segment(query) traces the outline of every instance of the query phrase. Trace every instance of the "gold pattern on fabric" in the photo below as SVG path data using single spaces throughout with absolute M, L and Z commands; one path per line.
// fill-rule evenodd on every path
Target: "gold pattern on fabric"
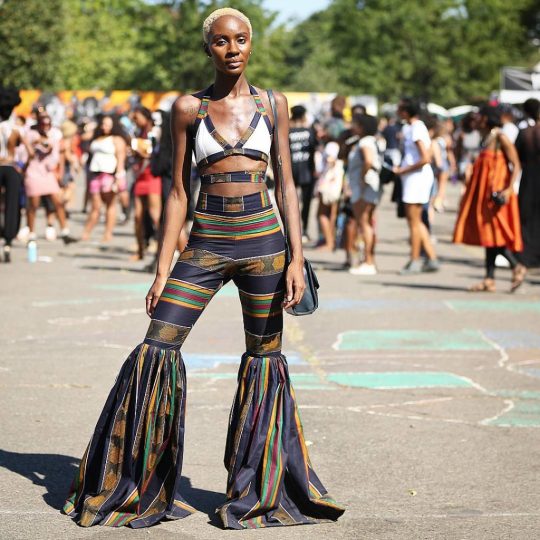
M 223 205 L 223 212 L 240 212 L 244 211 L 244 197 L 231 197 L 224 200 Z
M 278 352 L 281 350 L 282 336 L 281 332 L 266 336 L 253 334 L 245 330 L 246 351 L 250 354 L 263 355 L 272 352 Z
M 191 329 L 190 327 L 184 327 L 157 320 L 151 320 L 147 333 L 146 338 L 168 344 L 169 345 L 181 346 L 185 340 Z
M 226 140 L 215 130 L 213 130 L 210 134 L 214 139 L 224 150 L 226 153 L 228 144 Z
M 218 255 L 202 249 L 192 248 L 186 248 L 181 254 L 178 261 L 193 265 L 199 268 L 214 272 L 223 273 L 226 265 L 233 263 L 231 259 Z
M 285 269 L 285 252 L 281 252 L 279 253 L 258 257 L 245 261 L 238 270 L 238 275 L 247 275 L 258 276 L 273 275 L 283 273 Z
M 277 510 L 272 513 L 272 518 L 276 519 L 284 525 L 293 525 L 297 524 L 293 517 L 285 510 L 281 504 L 280 504 Z

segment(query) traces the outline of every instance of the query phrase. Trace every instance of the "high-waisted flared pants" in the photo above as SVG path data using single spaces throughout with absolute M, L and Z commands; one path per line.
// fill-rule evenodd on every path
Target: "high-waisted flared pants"
M 244 319 L 246 350 L 241 360 L 236 394 L 230 416 L 225 453 L 225 466 L 228 472 L 226 501 L 217 510 L 224 527 L 238 529 L 311 523 L 316 519 L 337 519 L 344 511 L 326 491 L 311 466 L 285 357 L 280 353 L 283 320 L 281 304 L 284 296 L 284 240 L 267 191 L 242 197 L 227 198 L 200 193 L 189 242 L 170 275 L 155 311 L 144 342 L 136 347 L 122 367 L 82 460 L 64 510 L 82 526 L 100 525 L 142 527 L 153 525 L 161 520 L 182 518 L 195 511 L 182 497 L 180 492 L 186 395 L 186 375 L 180 349 L 189 332 L 212 297 L 228 281 L 233 280 L 238 287 Z

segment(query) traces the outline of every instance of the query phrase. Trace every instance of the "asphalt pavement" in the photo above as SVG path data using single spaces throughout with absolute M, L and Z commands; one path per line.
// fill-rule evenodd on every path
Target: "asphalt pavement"
M 356 277 L 343 270 L 344 254 L 305 250 L 316 268 L 321 284 L 320 309 L 312 317 L 285 317 L 285 347 L 313 465 L 326 488 L 348 509 L 337 523 L 238 532 L 220 530 L 212 514 L 224 498 L 226 475 L 223 458 L 228 415 L 236 385 L 235 377 L 244 342 L 240 304 L 234 286 L 226 286 L 211 303 L 182 349 L 188 372 L 188 400 L 184 467 L 184 496 L 199 512 L 183 520 L 164 523 L 147 530 L 80 528 L 59 511 L 108 392 L 125 357 L 142 340 L 149 322 L 144 312 L 144 297 L 153 277 L 143 269 L 148 262 L 129 262 L 130 248 L 134 242 L 132 222 L 119 227 L 111 246 L 99 245 L 102 224 L 95 232 L 95 241 L 64 246 L 58 241 L 38 240 L 39 262 L 28 264 L 23 244 L 14 245 L 11 265 L 0 264 L 0 290 L 2 305 L 0 372 L 0 539 L 227 539 L 234 537 L 276 539 L 497 539 L 530 540 L 540 536 L 540 273 L 530 273 L 524 286 L 511 296 L 509 269 L 498 269 L 498 293 L 467 293 L 466 288 L 483 276 L 482 250 L 450 243 L 459 188 L 452 187 L 448 212 L 437 215 L 434 227 L 442 268 L 439 273 L 405 277 L 397 274 L 407 259 L 407 229 L 386 196 L 378 217 L 378 276 Z M 71 224 L 75 235 L 80 235 L 84 216 L 74 211 Z M 45 222 L 39 217 L 40 235 Z

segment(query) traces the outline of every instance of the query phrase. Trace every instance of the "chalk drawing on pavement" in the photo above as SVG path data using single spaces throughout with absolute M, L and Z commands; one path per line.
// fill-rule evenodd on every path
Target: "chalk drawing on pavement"
M 420 330 L 350 330 L 338 334 L 336 342 L 331 346 L 336 350 L 340 351 L 361 350 L 372 351 L 399 350 L 420 351 L 424 350 L 441 351 L 465 351 L 474 350 L 479 351 L 492 349 L 491 345 L 485 341 L 479 331 L 473 330 L 440 331 Z
M 327 379 L 331 382 L 344 386 L 377 389 L 395 389 L 418 388 L 462 388 L 474 386 L 469 379 L 452 373 L 433 371 L 398 371 L 396 372 L 350 372 L 332 373 L 328 374 Z
M 240 363 L 241 355 L 223 355 L 207 354 L 184 352 L 183 350 L 183 355 L 187 371 L 193 370 L 210 369 L 215 368 L 221 365 L 225 365 L 232 364 L 237 365 Z M 287 363 L 290 365 L 303 365 L 307 363 L 295 352 L 284 352 L 284 354 L 287 358 Z
M 469 311 L 476 312 L 480 311 L 522 313 L 540 313 L 540 302 L 536 301 L 527 301 L 514 299 L 510 300 L 491 300 L 448 300 L 444 302 L 451 310 L 458 312 L 465 312 Z
M 485 419 L 481 424 L 504 427 L 540 427 L 540 392 L 534 391 L 501 390 L 494 393 L 496 395 L 507 398 L 505 402 L 507 405 L 506 409 L 496 417 Z

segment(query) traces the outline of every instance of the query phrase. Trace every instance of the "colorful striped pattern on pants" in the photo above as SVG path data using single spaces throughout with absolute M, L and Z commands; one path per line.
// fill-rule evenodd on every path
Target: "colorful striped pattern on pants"
M 225 457 L 225 463 L 228 470 L 227 502 L 217 510 L 226 528 L 252 528 L 313 523 L 313 519 L 337 519 L 345 510 L 329 495 L 312 468 L 304 438 L 303 431 L 285 357 L 279 354 L 259 357 L 245 354 L 240 365 L 238 387 L 230 418 Z M 260 464 L 255 468 L 246 464 Z
M 188 308 L 202 311 L 206 306 L 212 297 L 215 291 L 185 281 L 169 278 L 166 283 L 165 287 L 160 300 Z
M 251 294 L 239 289 L 243 313 L 249 317 L 262 318 L 266 318 L 278 316 L 282 313 L 282 308 L 281 304 L 284 294 L 282 290 L 267 294 Z
M 141 343 L 127 358 L 110 393 L 93 435 L 82 459 L 63 511 L 76 519 L 81 526 L 86 527 L 98 524 L 114 527 L 128 525 L 133 528 L 148 527 L 166 518 L 180 519 L 196 511 L 181 498 L 179 482 L 182 464 L 186 391 L 186 380 L 184 364 L 179 350 L 167 350 Z
M 191 235 L 203 238 L 214 238 L 240 240 L 247 239 L 251 239 L 274 234 L 280 231 L 280 227 L 276 216 L 272 208 L 269 208 L 260 212 L 250 214 L 246 216 L 221 216 L 199 212 L 195 211 L 193 226 Z

